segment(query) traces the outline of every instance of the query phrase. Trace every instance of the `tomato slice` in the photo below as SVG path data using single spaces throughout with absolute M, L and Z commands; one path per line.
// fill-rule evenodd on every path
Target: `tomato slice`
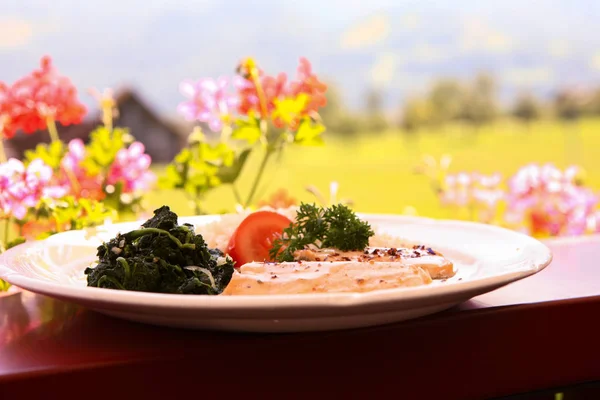
M 269 253 L 275 240 L 282 235 L 284 229 L 288 227 L 293 221 L 278 213 L 269 211 L 258 211 L 251 214 L 243 220 L 231 237 L 228 246 L 227 252 L 235 262 L 236 269 L 247 263 L 255 261 L 258 262 L 271 261 Z

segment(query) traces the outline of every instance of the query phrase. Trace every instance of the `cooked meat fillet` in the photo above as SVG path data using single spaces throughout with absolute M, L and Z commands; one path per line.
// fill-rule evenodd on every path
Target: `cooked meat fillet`
M 277 294 L 292 294 L 336 292 L 366 292 L 374 290 L 402 287 L 411 287 L 429 284 L 432 280 L 428 273 L 419 266 L 405 263 L 403 261 L 374 263 L 350 261 L 322 262 L 299 262 L 269 263 L 247 263 L 235 272 L 223 295 L 254 295 Z

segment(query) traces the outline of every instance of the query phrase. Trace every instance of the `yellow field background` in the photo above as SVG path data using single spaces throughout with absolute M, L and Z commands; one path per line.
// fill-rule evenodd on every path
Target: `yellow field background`
M 448 172 L 475 171 L 486 173 L 500 172 L 507 177 L 529 162 L 551 162 L 561 168 L 574 164 L 584 167 L 587 173 L 586 183 L 596 190 L 600 189 L 600 119 L 585 119 L 575 122 L 539 121 L 528 125 L 507 120 L 476 129 L 471 126 L 455 125 L 415 134 L 393 131 L 375 134 L 366 133 L 352 137 L 324 134 L 326 145 L 322 147 L 289 147 L 280 163 L 271 163 L 263 182 L 266 186 L 261 192 L 263 199 L 281 187 L 288 189 L 292 196 L 302 201 L 313 201 L 314 197 L 304 189 L 309 185 L 314 185 L 327 195 L 330 181 L 339 181 L 339 197 L 353 199 L 355 211 L 398 214 L 405 212 L 406 207 L 414 207 L 419 215 L 439 218 L 453 216 L 441 208 L 427 178 L 414 174 L 414 168 L 426 153 L 438 158 L 445 153 L 454 157 Z M 147 198 L 147 207 L 155 207 L 166 203 L 183 216 L 193 214 L 193 210 L 181 193 L 157 190 Z M 232 211 L 235 201 L 229 186 L 214 190 L 207 196 L 204 208 L 210 212 Z M 256 152 L 244 171 L 239 189 L 243 196 L 247 193 L 260 159 L 260 153 Z M 156 171 L 160 173 L 161 167 L 157 166 Z

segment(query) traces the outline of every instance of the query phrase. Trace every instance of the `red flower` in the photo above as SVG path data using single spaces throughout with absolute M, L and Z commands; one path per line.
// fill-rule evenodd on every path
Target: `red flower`
M 46 56 L 41 59 L 40 69 L 35 70 L 30 74 L 20 79 L 12 86 L 11 91 L 15 109 L 14 117 L 17 125 L 27 133 L 46 128 L 47 119 L 52 119 L 64 125 L 76 124 L 81 122 L 86 112 L 86 107 L 77 99 L 77 90 L 69 78 L 59 75 L 58 71 L 53 67 L 51 58 Z
M 305 58 L 301 58 L 297 73 L 298 80 L 291 83 L 290 86 L 290 94 L 296 96 L 302 93 L 309 95 L 310 99 L 305 110 L 306 116 L 313 112 L 318 112 L 319 108 L 323 107 L 328 103 L 325 94 L 327 89 L 327 85 L 321 82 L 316 75 L 312 71 L 311 63 Z
M 267 118 L 271 116 L 275 108 L 275 100 L 287 97 L 296 97 L 301 94 L 306 94 L 310 98 L 301 116 L 309 116 L 316 112 L 327 103 L 325 93 L 328 86 L 321 82 L 312 71 L 311 65 L 307 59 L 301 58 L 297 73 L 297 80 L 288 84 L 286 74 L 282 73 L 276 77 L 264 75 L 261 70 L 255 69 L 254 76 L 251 72 L 248 67 L 242 68 L 241 71 L 244 78 L 238 86 L 241 99 L 239 109 L 240 114 L 247 114 L 252 111 L 257 113 L 263 118 Z M 264 99 L 264 108 L 261 104 L 261 100 L 259 90 L 256 86 L 257 80 L 262 90 Z M 277 119 L 272 122 L 278 127 L 283 127 L 283 122 Z
M 271 114 L 275 107 L 274 103 L 275 99 L 279 98 L 285 95 L 286 91 L 286 87 L 287 77 L 285 73 L 281 73 L 276 77 L 265 75 L 260 71 L 258 79 L 264 95 L 266 110 L 262 111 L 259 95 L 255 84 L 249 79 L 245 79 L 238 84 L 240 97 L 239 113 L 246 114 L 251 111 L 258 113 L 262 118 L 266 118 Z
M 286 85 L 287 77 L 285 73 L 280 73 L 277 77 L 265 76 L 262 80 L 262 87 L 265 94 L 266 101 L 267 105 L 267 110 L 269 114 L 273 111 L 275 107 L 274 103 L 275 99 L 285 96 L 286 89 Z
M 66 223 L 58 224 L 55 219 L 52 218 L 48 219 L 40 219 L 30 220 L 21 225 L 20 230 L 20 234 L 25 238 L 29 240 L 34 240 L 40 237 L 40 235 L 50 232 L 62 231 L 67 230 L 68 224 Z
M 0 81 L 0 141 L 3 137 L 9 139 L 13 137 L 17 129 L 13 116 L 14 116 L 14 104 L 11 100 L 11 96 L 10 91 L 7 85 Z

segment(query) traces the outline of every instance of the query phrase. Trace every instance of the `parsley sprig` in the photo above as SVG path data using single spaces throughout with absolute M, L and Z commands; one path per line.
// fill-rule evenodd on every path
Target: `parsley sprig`
M 282 236 L 274 242 L 273 247 L 270 252 L 271 259 L 281 262 L 294 260 L 293 253 L 297 250 L 302 249 L 311 244 L 321 248 L 334 248 L 344 251 L 362 250 L 368 246 L 369 238 L 375 234 L 368 223 L 360 220 L 352 210 L 346 206 L 341 204 L 328 207 L 319 207 L 313 204 L 302 203 L 297 213 L 297 221 L 284 230 Z

